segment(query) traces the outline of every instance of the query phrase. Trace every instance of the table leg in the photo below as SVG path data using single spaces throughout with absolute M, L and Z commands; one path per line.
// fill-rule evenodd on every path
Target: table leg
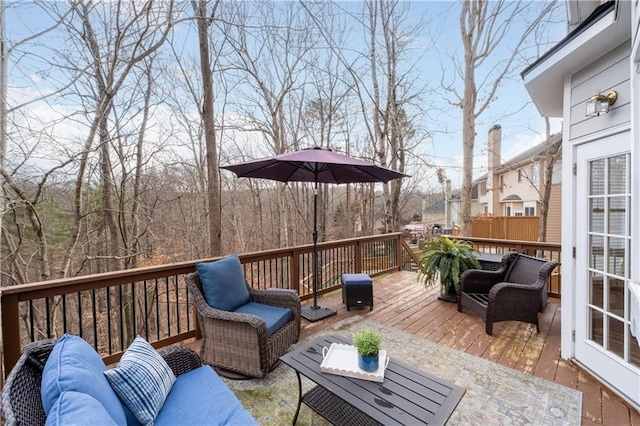
M 301 378 L 300 374 L 296 369 L 296 374 L 298 382 L 298 402 L 296 412 L 293 421 L 292 425 L 295 426 L 296 424 L 299 413 L 301 407 L 302 399 L 302 389 Z

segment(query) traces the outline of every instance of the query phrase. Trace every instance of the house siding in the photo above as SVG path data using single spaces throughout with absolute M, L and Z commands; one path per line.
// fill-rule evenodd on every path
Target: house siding
M 629 68 L 630 42 L 625 42 L 596 61 L 574 74 L 571 79 L 571 88 L 569 126 L 570 139 L 576 139 L 589 136 L 629 122 L 631 114 L 631 92 Z M 615 104 L 611 106 L 611 110 L 615 110 L 617 114 L 608 114 L 598 117 L 585 117 L 585 102 L 599 91 L 605 94 L 612 90 L 618 91 L 618 98 Z
M 560 243 L 561 241 L 562 219 L 562 210 L 561 195 L 562 187 L 559 183 L 554 185 L 552 185 L 547 218 L 547 233 L 546 238 L 547 242 Z
M 533 163 L 529 163 L 522 166 L 502 174 L 504 177 L 504 187 L 500 195 L 500 202 L 503 203 L 505 198 L 511 195 L 517 195 L 524 201 L 539 201 L 539 195 L 538 191 L 531 183 L 529 179 L 531 174 L 531 168 Z M 518 183 L 518 172 L 519 168 L 523 170 L 521 181 Z M 540 178 L 538 175 L 538 182 L 540 182 Z

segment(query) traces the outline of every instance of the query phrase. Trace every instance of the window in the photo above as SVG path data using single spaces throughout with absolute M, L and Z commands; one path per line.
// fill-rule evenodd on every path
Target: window
M 484 214 L 488 214 L 488 206 L 487 204 L 483 204 L 483 212 Z
M 480 183 L 479 181 L 479 186 L 478 190 L 479 192 L 479 196 L 485 196 L 486 194 L 486 181 L 481 181 Z
M 522 169 L 518 169 L 518 177 L 517 179 L 518 183 L 521 183 L 522 179 Z
M 539 183 L 540 174 L 539 163 L 533 163 L 531 167 L 531 180 L 532 184 L 536 187 L 538 187 Z
M 519 217 L 523 216 L 523 213 L 521 212 L 516 212 L 515 211 L 514 216 Z
M 524 205 L 524 216 L 535 216 L 536 214 L 536 203 L 534 202 L 525 202 Z
M 499 184 L 501 194 L 503 192 L 504 184 L 504 175 L 500 175 L 499 178 Z
M 505 206 L 505 216 L 511 216 L 511 206 Z

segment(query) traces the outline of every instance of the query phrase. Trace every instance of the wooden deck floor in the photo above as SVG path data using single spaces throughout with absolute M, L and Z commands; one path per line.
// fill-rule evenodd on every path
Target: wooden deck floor
M 540 318 L 541 334 L 536 333 L 535 326 L 518 322 L 503 322 L 495 324 L 493 336 L 485 334 L 485 323 L 472 312 L 457 313 L 456 305 L 438 300 L 439 289 L 425 290 L 416 280 L 416 274 L 409 272 L 401 272 L 378 278 L 374 282 L 374 309 L 352 309 L 348 313 L 342 302 L 340 293 L 336 292 L 318 299 L 322 305 L 336 309 L 339 314 L 314 323 L 303 320 L 302 338 L 318 332 L 329 325 L 353 315 L 361 315 L 370 319 L 433 341 L 578 390 L 583 393 L 582 425 L 640 425 L 640 414 L 574 364 L 560 358 L 560 305 L 558 300 L 552 298 Z

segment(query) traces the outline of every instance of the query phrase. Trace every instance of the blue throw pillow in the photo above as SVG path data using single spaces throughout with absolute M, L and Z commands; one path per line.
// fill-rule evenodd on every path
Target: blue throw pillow
M 117 424 L 123 424 L 127 422 L 122 404 L 108 382 L 103 373 L 107 368 L 98 353 L 85 341 L 77 336 L 64 334 L 56 343 L 44 367 L 41 384 L 41 395 L 44 411 L 48 415 L 61 394 L 66 391 L 74 391 L 86 394 L 96 399 L 106 410 Z
M 247 288 L 243 270 L 238 255 L 236 254 L 213 262 L 205 263 L 198 263 L 196 266 L 202 286 L 204 296 L 209 306 L 219 310 L 232 311 L 244 304 L 250 302 L 250 295 Z
M 141 336 L 137 336 L 135 340 L 125 352 L 116 368 L 105 371 L 104 374 L 115 392 L 126 406 L 141 424 L 146 425 L 153 424 L 160 410 L 176 379 L 171 369 L 159 353 Z
M 118 425 L 99 401 L 87 394 L 73 391 L 64 391 L 60 395 L 51 409 L 46 419 L 45 426 L 84 426 L 88 425 L 99 426 L 116 426 Z

